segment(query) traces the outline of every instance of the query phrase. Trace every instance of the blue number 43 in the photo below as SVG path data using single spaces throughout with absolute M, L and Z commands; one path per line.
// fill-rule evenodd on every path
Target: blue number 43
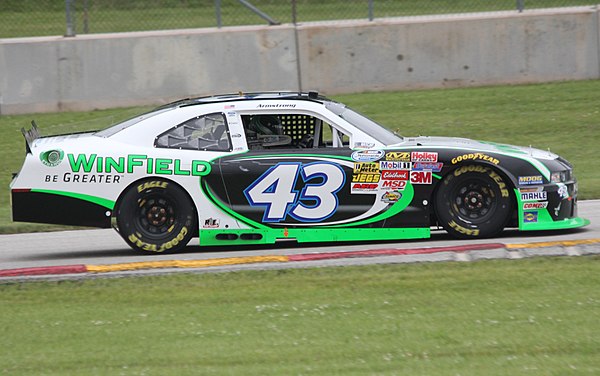
M 251 206 L 264 206 L 263 222 L 279 222 L 283 220 L 289 215 L 301 222 L 316 222 L 326 219 L 335 213 L 339 203 L 336 193 L 342 188 L 345 182 L 345 175 L 343 170 L 339 165 L 325 162 L 317 162 L 309 164 L 291 163 L 280 163 L 272 167 L 264 173 L 243 192 Z M 297 182 L 300 177 L 304 183 L 300 191 L 295 189 Z

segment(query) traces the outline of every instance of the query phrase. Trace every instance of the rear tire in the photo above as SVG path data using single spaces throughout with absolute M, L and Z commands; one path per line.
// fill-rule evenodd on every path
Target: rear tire
M 482 238 L 495 236 L 504 229 L 509 219 L 512 208 L 512 201 L 509 189 L 503 177 L 490 167 L 479 165 L 467 165 L 459 167 L 443 179 L 435 197 L 435 211 L 439 222 L 449 234 L 458 238 Z
M 152 252 L 162 253 L 167 252 L 175 252 L 183 249 L 194 235 L 194 231 L 197 227 L 197 216 L 193 203 L 185 191 L 174 183 L 163 179 L 145 179 L 132 186 L 122 197 L 116 213 L 117 224 L 120 235 L 134 250 L 145 253 Z

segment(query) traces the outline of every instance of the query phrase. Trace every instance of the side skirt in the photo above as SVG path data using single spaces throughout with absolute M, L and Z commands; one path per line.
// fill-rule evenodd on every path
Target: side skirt
M 425 228 L 354 228 L 300 229 L 296 228 L 288 229 L 284 228 L 278 229 L 261 229 L 235 230 L 213 229 L 201 229 L 199 232 L 199 241 L 202 246 L 234 245 L 259 244 L 272 244 L 278 241 L 297 241 L 298 243 L 319 242 L 369 241 L 388 240 L 418 239 L 430 237 L 430 227 Z

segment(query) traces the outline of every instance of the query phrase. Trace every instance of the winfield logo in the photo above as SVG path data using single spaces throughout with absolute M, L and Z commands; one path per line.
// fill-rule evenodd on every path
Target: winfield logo
M 137 172 L 150 174 L 171 175 L 207 176 L 211 170 L 211 165 L 205 161 L 192 160 L 188 167 L 184 167 L 184 163 L 177 159 L 159 158 L 152 158 L 145 155 L 127 155 L 127 157 L 119 157 L 115 158 L 98 156 L 97 154 L 89 154 L 91 155 L 79 154 L 76 156 L 72 154 L 68 154 L 68 159 L 72 172 L 99 173 L 132 173 Z
M 407 184 L 407 181 L 399 180 L 383 180 L 381 184 L 380 189 L 385 190 L 404 190 Z

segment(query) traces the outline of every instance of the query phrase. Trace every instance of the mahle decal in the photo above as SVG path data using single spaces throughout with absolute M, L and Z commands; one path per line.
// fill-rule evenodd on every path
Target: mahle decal
M 145 155 L 128 155 L 125 157 L 104 157 L 93 154 L 88 155 L 84 154 L 68 154 L 68 161 L 73 172 L 98 173 L 128 173 L 141 172 L 149 174 L 170 175 L 207 176 L 211 170 L 211 164 L 205 161 L 192 160 L 189 168 L 185 168 L 180 159 L 160 158 L 152 158 Z
M 63 151 L 59 149 L 55 149 L 40 153 L 40 159 L 43 164 L 50 167 L 54 167 L 59 165 L 62 161 L 64 157 L 64 153 Z

